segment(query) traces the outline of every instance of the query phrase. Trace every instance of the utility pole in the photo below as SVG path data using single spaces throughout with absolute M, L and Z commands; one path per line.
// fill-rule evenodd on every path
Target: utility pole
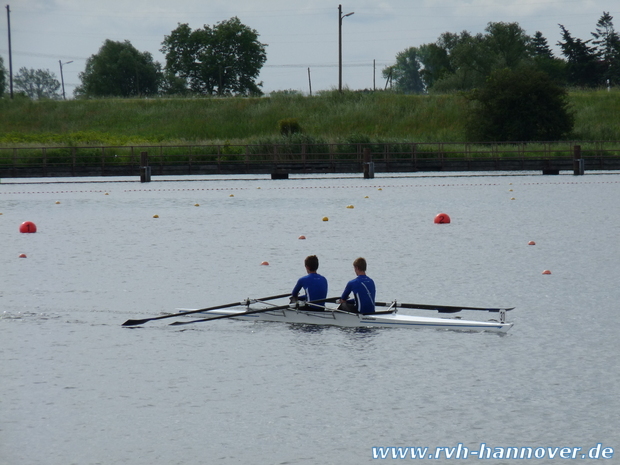
M 10 9 L 9 5 L 6 5 L 7 13 L 8 36 L 9 63 L 10 90 L 10 98 L 13 99 L 13 82 L 12 59 L 11 37 L 10 18 Z
M 62 94 L 63 100 L 66 100 L 64 83 L 63 70 L 63 65 L 62 61 L 60 60 L 59 59 L 60 71 L 62 87 Z M 67 64 L 74 62 L 72 61 L 68 61 L 63 64 Z
M 340 4 L 338 8 L 339 16 L 339 30 L 338 28 L 339 52 L 339 92 L 342 92 L 342 19 L 345 17 L 350 16 L 354 14 L 354 12 L 349 13 L 342 16 L 342 8 Z

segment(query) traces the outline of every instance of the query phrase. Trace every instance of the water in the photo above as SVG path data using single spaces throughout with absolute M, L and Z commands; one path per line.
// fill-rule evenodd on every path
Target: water
M 619 447 L 618 280 L 619 174 L 589 174 L 585 176 L 388 176 L 367 180 L 354 177 L 302 178 L 278 181 L 250 178 L 192 178 L 188 181 L 52 183 L 6 181 L 0 183 L 0 316 L 0 464 L 58 465 L 77 464 L 360 464 L 373 462 L 372 446 L 419 446 L 514 447 Z M 126 319 L 157 316 L 181 307 L 199 308 L 287 292 L 304 272 L 302 259 L 313 252 L 321 258 L 320 272 L 330 280 L 330 295 L 337 295 L 352 276 L 352 260 L 364 255 L 378 287 L 377 300 L 473 306 L 516 306 L 507 316 L 516 325 L 505 335 L 403 329 L 357 330 L 224 320 L 178 327 L 167 326 L 173 319 L 152 322 L 136 329 L 120 327 Z M 441 211 L 451 216 L 451 225 L 435 225 L 432 218 Z M 37 224 L 37 234 L 19 234 L 23 220 Z

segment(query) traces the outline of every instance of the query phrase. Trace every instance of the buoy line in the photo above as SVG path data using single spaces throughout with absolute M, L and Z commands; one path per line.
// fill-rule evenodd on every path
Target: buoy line
M 310 186 L 268 187 L 260 187 L 261 190 L 282 190 L 305 189 L 356 189 L 367 188 L 372 189 L 395 188 L 413 188 L 436 187 L 477 187 L 500 186 L 504 183 L 443 183 L 441 184 L 418 184 L 396 185 L 360 185 L 344 186 L 340 185 L 330 186 Z M 244 190 L 256 189 L 253 187 L 214 187 L 212 188 L 192 188 L 148 189 L 126 189 L 122 192 L 168 192 L 201 191 L 221 191 Z M 13 194 L 57 194 L 80 193 L 105 193 L 114 192 L 111 190 L 63 190 L 61 191 L 14 191 L 0 192 L 0 194 L 8 195 Z M 515 184 L 519 185 L 572 185 L 595 184 L 613 184 L 620 183 L 620 181 L 565 181 L 563 182 L 534 182 Z

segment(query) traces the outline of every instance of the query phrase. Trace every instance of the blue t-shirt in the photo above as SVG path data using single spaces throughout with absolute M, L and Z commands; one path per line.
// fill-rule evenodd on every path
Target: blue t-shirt
M 350 303 L 354 303 L 359 313 L 367 314 L 375 312 L 375 299 L 376 291 L 374 281 L 366 275 L 360 275 L 348 282 L 341 296 L 341 300 L 345 300 Z M 351 292 L 353 295 L 353 299 L 347 300 Z
M 313 301 L 327 299 L 328 285 L 326 278 L 317 273 L 309 273 L 309 274 L 300 278 L 294 288 L 291 294 L 294 297 L 296 297 L 300 300 Z M 305 293 L 305 295 L 300 296 L 298 295 L 302 288 Z

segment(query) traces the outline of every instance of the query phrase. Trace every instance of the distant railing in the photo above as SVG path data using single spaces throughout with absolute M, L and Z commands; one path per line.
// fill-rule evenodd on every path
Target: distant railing
M 144 162 L 140 155 L 146 151 L 150 168 L 154 175 L 173 174 L 270 173 L 279 171 L 294 172 L 361 172 L 364 161 L 370 157 L 377 171 L 443 171 L 490 170 L 573 169 L 574 160 L 580 158 L 587 169 L 620 169 L 620 141 L 562 141 L 564 142 L 464 143 L 338 143 L 323 144 L 305 143 L 249 145 L 174 145 L 30 147 L 0 147 L 0 177 L 75 176 L 109 176 L 138 175 Z

